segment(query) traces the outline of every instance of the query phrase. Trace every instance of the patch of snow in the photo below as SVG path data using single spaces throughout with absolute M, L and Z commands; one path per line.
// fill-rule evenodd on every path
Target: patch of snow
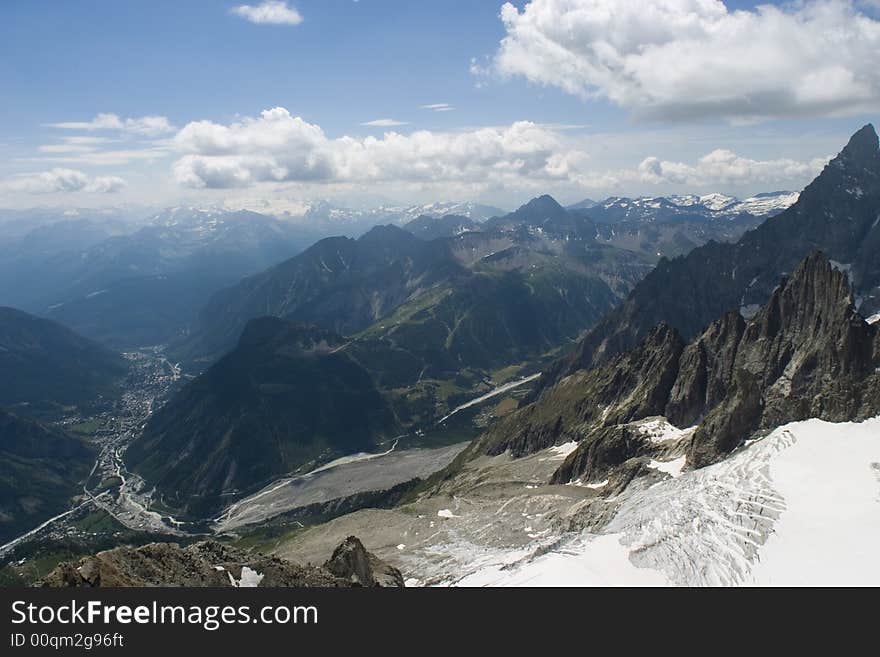
M 877 313 L 867 318 L 867 320 L 866 320 L 868 324 L 872 324 L 880 322 L 880 313 Z
M 702 205 L 712 211 L 717 212 L 728 208 L 737 203 L 737 198 L 718 193 L 712 193 L 700 197 L 699 200 Z
M 742 201 L 736 202 L 723 209 L 725 214 L 735 215 L 741 213 L 748 213 L 754 216 L 764 216 L 783 211 L 795 203 L 799 198 L 799 192 L 786 192 L 778 194 L 766 194 L 748 198 Z
M 681 476 L 686 461 L 686 456 L 682 456 L 670 461 L 663 461 L 651 460 L 647 467 L 668 474 L 673 478 Z
M 751 320 L 757 313 L 761 308 L 760 304 L 749 304 L 740 306 L 739 311 L 740 315 L 746 320 Z
M 459 516 L 454 515 L 450 509 L 442 509 L 437 512 L 437 516 L 443 518 L 449 519 L 452 518 L 456 518 Z
M 570 441 L 561 445 L 555 446 L 548 449 L 549 452 L 556 458 L 564 458 L 566 457 L 577 449 L 578 443 L 574 441 Z
M 405 544 L 399 544 L 396 546 L 398 550 L 404 550 L 406 546 Z
M 227 573 L 232 586 L 240 588 L 251 588 L 258 587 L 260 583 L 263 579 L 264 575 L 255 571 L 247 566 L 243 566 L 241 572 L 240 577 L 237 581 L 231 573 Z
M 639 423 L 638 428 L 640 433 L 647 436 L 652 443 L 657 444 L 680 439 L 692 435 L 696 429 L 696 426 L 683 429 L 679 429 L 673 425 L 664 417 L 649 418 Z

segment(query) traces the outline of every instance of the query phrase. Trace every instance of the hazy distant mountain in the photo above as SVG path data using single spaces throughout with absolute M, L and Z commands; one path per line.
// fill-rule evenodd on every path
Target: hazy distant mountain
M 93 240 L 88 232 L 65 245 L 63 236 L 76 233 L 78 224 L 59 223 L 38 227 L 0 251 L 0 302 L 48 316 L 105 343 L 124 347 L 165 342 L 187 324 L 213 291 L 300 251 L 312 241 L 312 235 L 287 222 L 252 212 L 173 208 L 152 216 L 137 230 L 107 235 L 108 223 L 96 225 Z
M 212 357 L 232 345 L 248 320 L 265 313 L 293 320 L 316 323 L 348 336 L 376 324 L 393 326 L 404 317 L 410 326 L 414 318 L 422 320 L 451 303 L 460 310 L 484 297 L 492 307 L 500 303 L 526 308 L 536 299 L 555 299 L 568 309 L 567 329 L 559 331 L 555 313 L 523 319 L 526 325 L 548 323 L 537 332 L 548 337 L 539 341 L 542 348 L 574 336 L 625 293 L 648 270 L 648 262 L 635 253 L 594 244 L 595 227 L 590 221 L 569 213 L 550 197 L 539 197 L 513 213 L 484 222 L 479 229 L 427 242 L 394 225 L 376 227 L 359 239 L 327 238 L 295 257 L 216 294 L 202 312 L 189 344 L 188 354 L 195 357 Z M 455 312 L 442 332 L 446 341 L 463 318 Z M 490 343 L 494 319 L 487 316 L 486 336 Z M 504 358 L 505 352 L 500 343 L 494 350 Z
M 328 201 L 311 202 L 303 213 L 284 215 L 286 220 L 311 233 L 314 237 L 313 241 L 330 236 L 343 236 L 356 238 L 368 231 L 374 226 L 391 224 L 402 226 L 423 217 L 440 218 L 447 215 L 455 215 L 479 223 L 493 216 L 505 214 L 505 211 L 495 207 L 468 202 L 437 202 L 420 205 L 386 204 L 373 207 L 357 208 L 344 207 Z
M 588 198 L 568 206 L 566 207 L 570 210 L 588 209 L 593 207 L 597 205 L 597 201 Z
M 192 355 L 201 357 L 218 355 L 234 344 L 247 322 L 262 315 L 273 315 L 295 321 L 314 323 L 344 334 L 350 334 L 365 328 L 419 292 L 463 273 L 463 269 L 449 254 L 447 248 L 438 248 L 397 227 L 389 225 L 376 227 L 357 240 L 344 237 L 331 237 L 320 241 L 302 253 L 215 294 L 200 313 L 196 331 L 189 341 L 192 346 Z
M 423 240 L 430 240 L 442 237 L 453 237 L 462 233 L 479 229 L 479 223 L 461 215 L 450 214 L 439 217 L 421 215 L 415 219 L 403 225 L 404 229 Z
M 624 221 L 640 220 L 658 223 L 673 221 L 693 221 L 699 219 L 710 222 L 725 219 L 747 220 L 743 215 L 749 215 L 754 218 L 766 218 L 786 209 L 797 201 L 799 193 L 782 191 L 765 193 L 743 200 L 721 194 L 629 198 L 625 197 L 610 197 L 602 201 L 578 204 L 569 209 L 581 208 L 589 210 L 588 215 L 599 223 L 616 223 Z
M 375 386 L 369 373 L 342 349 L 345 340 L 327 329 L 294 324 L 277 318 L 265 317 L 248 322 L 236 348 L 199 376 L 150 417 L 143 435 L 126 451 L 126 463 L 159 489 L 164 503 L 191 510 L 215 504 L 222 493 L 247 490 L 316 460 L 374 449 L 379 439 L 394 437 L 398 432 L 397 422 L 388 405 Z
M 741 201 L 721 194 L 637 198 L 613 197 L 580 210 L 596 222 L 598 242 L 638 251 L 655 258 L 682 255 L 711 240 L 722 242 L 736 241 L 748 230 L 757 226 L 768 217 L 780 212 L 797 200 L 797 193 L 773 192 Z
M 95 454 L 94 449 L 80 439 L 30 419 L 19 417 L 0 408 L 0 543 L 34 527 L 68 508 L 71 497 L 82 492 L 81 483 L 87 476 Z
M 91 403 L 101 396 L 112 396 L 116 391 L 116 385 L 127 370 L 124 360 L 120 356 L 50 320 L 36 317 L 12 308 L 0 307 L 0 403 L 0 407 L 21 404 L 44 410 L 46 405 L 79 405 Z

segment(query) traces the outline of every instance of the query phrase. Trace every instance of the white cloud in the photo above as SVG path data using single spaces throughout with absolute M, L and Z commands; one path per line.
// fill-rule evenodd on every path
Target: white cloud
M 91 178 L 82 171 L 64 168 L 55 168 L 47 171 L 18 175 L 6 181 L 3 186 L 9 191 L 36 194 L 42 194 L 66 192 L 115 193 L 126 187 L 126 183 L 122 178 L 114 176 L 106 176 Z
M 38 147 L 39 151 L 45 155 L 39 157 L 29 158 L 29 161 L 86 166 L 122 166 L 133 162 L 144 161 L 149 162 L 166 157 L 170 152 L 164 144 L 159 143 L 138 148 L 118 149 L 110 149 L 104 150 L 65 144 L 51 144 Z
M 127 185 L 126 181 L 122 178 L 117 176 L 100 176 L 94 178 L 86 187 L 86 191 L 97 193 L 115 193 L 124 189 Z
M 175 136 L 174 145 L 184 155 L 172 166 L 176 179 L 185 186 L 216 188 L 241 187 L 263 182 L 312 182 L 335 183 L 399 182 L 431 183 L 454 182 L 498 185 L 519 184 L 541 185 L 549 181 L 575 180 L 587 159 L 585 152 L 564 143 L 556 133 L 528 121 L 517 122 L 508 126 L 479 128 L 458 132 L 416 131 L 406 135 L 390 131 L 379 137 L 329 139 L 320 127 L 293 116 L 284 107 L 263 111 L 259 118 L 249 118 L 227 125 L 201 121 L 188 124 Z
M 506 34 L 489 68 L 504 76 L 517 75 L 585 98 L 602 97 L 642 117 L 666 120 L 715 117 L 744 122 L 797 115 L 831 116 L 877 110 L 880 105 L 880 66 L 876 66 L 880 43 L 880 22 L 861 12 L 853 0 L 805 0 L 777 6 L 763 5 L 751 10 L 730 11 L 720 0 L 531 0 L 521 11 L 508 2 L 500 10 Z M 487 69 L 473 61 L 471 69 L 475 75 L 486 75 Z
M 376 127 L 391 127 L 408 125 L 410 123 L 388 118 L 383 118 L 362 123 L 361 125 L 365 126 Z
M 137 118 L 130 118 L 122 119 L 118 115 L 110 113 L 100 113 L 90 121 L 82 122 L 64 122 L 49 124 L 53 128 L 73 130 L 98 131 L 116 131 L 146 137 L 156 137 L 173 132 L 175 128 L 165 116 L 145 116 Z
M 255 6 L 247 5 L 240 5 L 231 9 L 230 13 L 256 24 L 293 25 L 299 25 L 303 20 L 301 14 L 294 8 L 288 6 L 286 2 L 279 0 L 267 0 Z
M 696 164 L 662 161 L 656 157 L 649 157 L 643 160 L 638 168 L 639 177 L 643 182 L 656 183 L 668 183 L 693 187 L 719 186 L 723 187 L 783 183 L 795 180 L 808 181 L 817 175 L 827 163 L 830 158 L 816 158 L 805 162 L 785 158 L 761 161 L 740 156 L 728 149 L 717 149 L 696 160 Z
M 109 139 L 101 137 L 77 136 L 62 137 L 60 143 L 41 145 L 37 150 L 42 153 L 53 154 L 72 154 L 91 153 L 96 151 L 100 145 L 113 141 Z
M 433 110 L 431 111 L 440 112 L 452 111 L 456 108 L 447 103 L 435 103 L 433 104 L 420 105 L 420 109 Z

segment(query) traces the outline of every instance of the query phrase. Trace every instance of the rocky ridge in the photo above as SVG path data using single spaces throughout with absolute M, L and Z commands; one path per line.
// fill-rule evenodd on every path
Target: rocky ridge
M 689 467 L 700 467 L 718 461 L 756 433 L 793 421 L 815 417 L 831 421 L 862 420 L 880 413 L 880 331 L 858 315 L 847 275 L 834 267 L 821 252 L 814 251 L 798 267 L 790 278 L 783 279 L 769 300 L 749 322 L 735 312 L 725 314 L 687 344 L 673 327 L 658 324 L 639 345 L 592 369 L 577 371 L 543 392 L 542 397 L 499 422 L 469 450 L 471 455 L 511 453 L 520 456 L 571 441 L 580 443 L 551 479 L 555 484 L 577 479 L 590 482 L 600 481 L 631 459 L 686 454 Z M 656 441 L 632 423 L 654 416 L 663 416 L 675 427 L 692 428 L 675 434 L 679 442 Z
M 299 565 L 280 558 L 246 551 L 214 541 L 204 541 L 185 547 L 172 543 L 153 543 L 136 548 L 125 546 L 112 549 L 72 562 L 61 563 L 35 585 L 52 588 L 86 587 L 357 587 L 404 587 L 404 581 L 400 571 L 382 561 L 366 550 L 357 537 L 348 537 L 323 566 Z

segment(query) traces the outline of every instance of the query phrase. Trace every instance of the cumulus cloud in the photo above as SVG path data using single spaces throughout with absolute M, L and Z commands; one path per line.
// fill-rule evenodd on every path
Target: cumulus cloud
M 39 194 L 66 192 L 115 193 L 126 187 L 126 183 L 122 178 L 114 176 L 103 176 L 91 178 L 81 171 L 67 168 L 55 168 L 47 171 L 18 175 L 7 181 L 3 186 L 10 191 Z
M 86 187 L 86 191 L 97 193 L 115 193 L 120 191 L 126 187 L 127 183 L 123 178 L 116 176 L 97 176 Z
M 504 76 L 518 75 L 585 98 L 602 97 L 642 117 L 665 120 L 712 117 L 744 122 L 790 116 L 835 116 L 875 110 L 880 106 L 880 67 L 876 66 L 880 43 L 880 22 L 863 12 L 854 0 L 811 0 L 730 12 L 720 0 L 531 0 L 521 11 L 509 2 L 504 4 L 500 14 L 506 33 L 488 69 Z M 488 71 L 474 63 L 470 69 L 479 76 Z
M 137 118 L 120 118 L 117 114 L 107 113 L 100 113 L 90 121 L 80 122 L 64 122 L 48 124 L 52 127 L 61 129 L 93 131 L 116 131 L 146 137 L 156 137 L 173 132 L 175 128 L 165 116 L 145 116 Z
M 225 125 L 203 120 L 188 124 L 174 137 L 174 145 L 182 154 L 172 167 L 175 178 L 185 186 L 215 188 L 242 187 L 261 182 L 321 182 L 354 183 L 383 182 L 457 182 L 503 184 L 507 182 L 528 180 L 536 185 L 548 180 L 563 181 L 577 179 L 587 158 L 584 152 L 565 143 L 554 132 L 528 121 L 517 122 L 507 126 L 481 128 L 458 132 L 415 131 L 405 135 L 393 131 L 378 137 L 329 139 L 320 127 L 293 116 L 284 107 L 263 111 L 259 117 Z
M 800 161 L 786 158 L 769 160 L 756 160 L 744 157 L 726 149 L 717 149 L 696 160 L 695 164 L 663 161 L 656 157 L 648 157 L 641 162 L 637 169 L 638 176 L 641 181 L 655 184 L 666 183 L 693 187 L 722 186 L 737 186 L 780 183 L 794 181 L 808 181 L 818 174 L 830 158 L 815 158 L 809 161 Z
M 258 5 L 240 5 L 232 8 L 229 12 L 255 24 L 298 25 L 304 20 L 301 15 L 294 7 L 289 7 L 285 1 L 279 0 L 266 0 Z

